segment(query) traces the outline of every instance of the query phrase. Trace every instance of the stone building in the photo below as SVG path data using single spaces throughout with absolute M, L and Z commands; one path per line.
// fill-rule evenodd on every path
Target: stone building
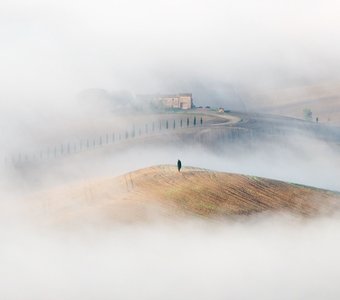
M 164 107 L 167 108 L 174 108 L 181 109 L 185 110 L 193 108 L 193 101 L 192 94 L 190 93 L 180 93 L 182 94 L 164 95 L 159 95 L 156 100 Z
M 141 95 L 137 95 L 137 99 L 142 103 L 149 106 L 160 109 L 182 109 L 184 110 L 191 109 L 194 107 L 192 95 L 191 93 L 182 93 L 178 94 L 161 94 Z

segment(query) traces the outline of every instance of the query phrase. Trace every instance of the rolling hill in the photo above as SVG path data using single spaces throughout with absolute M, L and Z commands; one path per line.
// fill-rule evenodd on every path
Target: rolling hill
M 251 100 L 248 104 L 249 110 L 261 111 L 262 112 L 303 119 L 304 118 L 303 111 L 306 107 L 312 111 L 314 121 L 317 116 L 320 122 L 323 123 L 338 125 L 340 124 L 340 85 L 339 81 L 334 81 L 332 82 L 321 82 L 317 84 L 304 85 L 281 89 L 268 90 L 265 92 L 258 94 L 254 93 Z
M 195 216 L 205 218 L 213 218 L 248 215 L 267 212 L 279 213 L 284 212 L 296 215 L 309 216 L 333 213 L 340 205 L 340 194 L 330 191 L 273 180 L 236 174 L 225 173 L 190 167 L 185 167 L 180 174 L 174 166 L 162 165 L 134 171 L 118 177 L 98 179 L 46 191 L 35 195 L 32 200 L 35 216 L 48 222 L 60 224 L 72 224 L 118 222 L 130 222 L 150 220 L 160 218 L 178 218 L 190 216 Z

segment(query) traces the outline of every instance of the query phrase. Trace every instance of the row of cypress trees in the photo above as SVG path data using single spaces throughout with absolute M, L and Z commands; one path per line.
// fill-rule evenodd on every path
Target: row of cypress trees
M 92 138 L 82 139 L 75 143 L 63 143 L 58 146 L 51 147 L 44 151 L 39 151 L 36 153 L 30 155 L 21 153 L 10 159 L 15 163 L 35 160 L 40 160 L 48 158 L 54 158 L 66 155 L 96 148 L 105 145 L 112 144 L 118 141 L 126 140 L 130 138 L 134 138 L 137 136 L 142 136 L 144 130 L 144 134 L 148 134 L 157 130 L 155 121 L 150 124 L 145 124 L 143 131 L 141 126 L 137 130 L 135 125 L 132 126 L 132 130 L 116 133 L 102 135 L 96 138 Z M 190 126 L 190 118 L 188 117 L 185 119 L 179 119 L 179 125 L 175 118 L 172 123 L 172 128 L 175 129 L 177 125 L 179 129 L 186 126 L 188 129 Z M 161 131 L 165 123 L 165 129 L 168 130 L 169 128 L 169 120 L 165 120 L 165 122 L 159 121 L 158 127 L 158 131 Z M 193 117 L 192 124 L 195 128 L 198 124 L 196 116 Z M 203 124 L 203 119 L 204 118 L 200 117 L 199 122 L 200 126 L 204 125 Z

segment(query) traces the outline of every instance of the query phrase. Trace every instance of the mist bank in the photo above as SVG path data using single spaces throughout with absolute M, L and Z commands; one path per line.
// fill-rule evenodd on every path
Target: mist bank
M 204 299 L 208 298 L 223 299 L 231 297 L 235 299 L 285 299 L 289 298 L 310 299 L 338 299 L 340 292 L 337 282 L 340 274 L 338 255 L 340 250 L 339 239 L 339 222 L 337 218 L 331 219 L 298 220 L 287 217 L 275 217 L 267 216 L 260 218 L 249 218 L 240 222 L 210 224 L 194 221 L 178 224 L 159 223 L 155 226 L 125 226 L 98 231 L 88 228 L 78 232 L 52 232 L 27 226 L 2 226 L 0 232 L 1 245 L 0 256 L 1 269 L 0 276 L 2 287 L 0 293 L 1 298 L 10 299 L 90 299 L 94 297 L 102 299 L 122 298 L 127 299 L 174 299 Z
M 338 127 L 268 114 L 242 113 L 237 112 L 219 113 L 213 109 L 196 109 L 188 111 L 135 111 L 131 110 L 122 112 L 104 111 L 98 112 L 76 113 L 72 116 L 66 115 L 53 115 L 27 121 L 21 120 L 20 126 L 15 127 L 5 126 L 3 146 L 0 153 L 4 159 L 16 164 L 28 161 L 44 160 L 59 157 L 65 154 L 75 153 L 87 150 L 94 149 L 99 146 L 105 146 L 125 142 L 145 142 L 145 138 L 149 138 L 149 142 L 154 142 L 162 135 L 167 137 L 169 141 L 181 140 L 183 144 L 199 143 L 205 146 L 229 143 L 240 143 L 249 144 L 268 141 L 278 143 L 282 140 L 294 136 L 298 138 L 315 138 L 337 145 L 340 141 L 340 136 Z
M 253 95 L 270 91 L 334 81 L 339 81 L 339 53 L 340 43 L 337 30 L 339 26 L 339 4 L 332 0 L 311 2 L 304 0 L 285 2 L 262 0 L 258 3 L 248 0 L 238 2 L 214 0 L 208 5 L 202 1 L 185 0 L 168 3 L 147 0 L 142 2 L 134 0 L 109 2 L 105 0 L 77 2 L 35 0 L 28 3 L 22 0 L 6 0 L 1 3 L 1 25 L 2 50 L 0 78 L 3 84 L 0 93 L 0 110 L 14 110 L 45 106 L 57 108 L 85 89 L 98 88 L 110 91 L 128 90 L 137 93 L 154 93 L 193 92 L 197 97 L 197 104 L 204 105 L 228 106 L 233 109 L 240 109 L 258 102 Z M 264 105 L 275 103 L 276 97 L 269 97 Z
M 47 126 L 44 135 L 31 132 L 33 136 L 39 137 L 40 141 L 27 143 L 23 140 L 13 142 L 20 151 L 15 153 L 2 169 L 2 184 L 7 185 L 9 190 L 27 191 L 70 182 L 108 176 L 117 176 L 135 170 L 153 165 L 174 164 L 180 158 L 184 165 L 222 171 L 263 177 L 339 191 L 340 187 L 337 181 L 339 174 L 336 166 L 340 159 L 338 146 L 339 134 L 336 127 L 269 115 L 235 113 L 218 115 L 199 113 L 194 111 L 189 113 L 163 114 L 110 115 L 95 122 L 96 118 L 92 117 L 93 123 L 81 118 L 57 128 L 58 135 Z M 33 156 L 23 150 L 33 146 Z M 66 143 L 63 137 L 69 137 Z

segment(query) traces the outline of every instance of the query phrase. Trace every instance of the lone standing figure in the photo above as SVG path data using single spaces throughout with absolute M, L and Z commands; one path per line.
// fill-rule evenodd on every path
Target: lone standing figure
M 181 161 L 179 159 L 177 162 L 178 172 L 180 172 L 182 165 Z

